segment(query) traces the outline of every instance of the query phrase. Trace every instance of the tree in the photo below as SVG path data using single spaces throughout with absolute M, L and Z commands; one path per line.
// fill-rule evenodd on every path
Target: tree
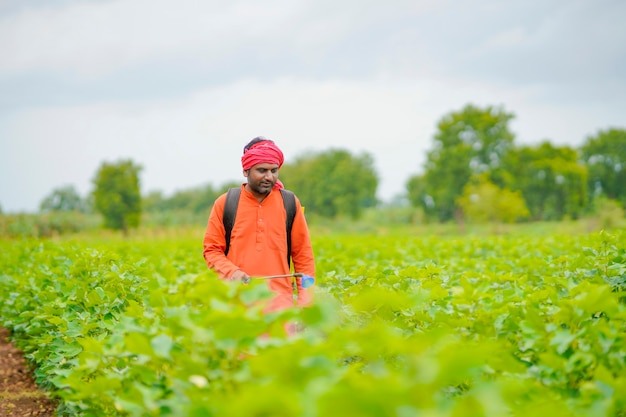
M 468 105 L 460 111 L 445 115 L 438 124 L 438 130 L 434 137 L 434 148 L 428 153 L 423 176 L 408 179 L 407 190 L 412 205 L 422 206 L 426 212 L 436 216 L 441 222 L 453 219 L 457 208 L 456 201 L 462 194 L 464 187 L 472 176 L 487 173 L 490 179 L 501 186 L 501 178 L 502 160 L 513 144 L 514 136 L 509 130 L 508 123 L 515 116 L 499 108 L 489 106 L 483 109 Z
M 93 181 L 95 188 L 93 192 L 95 209 L 104 216 L 104 227 L 116 230 L 121 230 L 126 234 L 129 228 L 139 227 L 141 212 L 141 199 L 139 173 L 142 168 L 129 160 L 123 160 L 116 163 L 103 163 L 97 173 Z
M 187 212 L 197 214 L 205 213 L 208 215 L 209 211 L 217 197 L 224 193 L 230 188 L 239 187 L 241 183 L 235 182 L 228 182 L 217 188 L 209 184 L 204 186 L 176 191 L 171 197 L 165 197 L 161 191 L 152 191 L 143 197 L 142 205 L 145 212 L 156 212 L 179 211 Z
M 470 181 L 464 188 L 463 194 L 457 201 L 458 205 L 462 208 L 464 215 L 469 221 L 478 223 L 485 222 L 512 223 L 527 218 L 530 214 L 523 197 L 519 191 L 512 191 L 507 189 L 503 189 L 490 182 L 484 175 L 480 175 L 474 181 Z
M 581 148 L 582 158 L 588 168 L 589 174 L 588 178 L 589 190 L 592 198 L 596 196 L 603 195 L 611 199 L 619 201 L 622 207 L 626 208 L 626 130 L 614 128 L 600 131 L 594 136 L 589 136 Z
M 373 165 L 373 158 L 366 152 L 356 157 L 345 150 L 332 149 L 325 152 L 315 153 L 297 158 L 293 164 L 286 164 L 281 168 L 280 177 L 285 183 L 287 188 L 295 192 L 299 197 L 308 212 L 312 212 L 324 217 L 332 218 L 342 215 L 357 218 L 364 208 L 377 205 L 376 194 L 378 178 Z
M 537 146 L 525 146 L 513 149 L 506 157 L 504 163 L 506 171 L 503 177 L 508 188 L 521 191 L 530 211 L 532 220 L 562 220 L 566 215 L 577 219 L 582 213 L 587 205 L 587 168 L 578 161 L 578 155 L 575 149 L 567 146 L 556 147 L 547 140 Z
M 87 204 L 80 196 L 72 184 L 67 186 L 61 187 L 53 190 L 52 193 L 43 200 L 40 205 L 40 210 L 45 212 L 56 211 L 62 211 L 67 212 L 74 211 L 83 212 L 87 211 Z
M 159 190 L 155 190 L 150 192 L 142 197 L 142 209 L 146 212 L 160 212 L 165 210 L 166 201 L 166 197 L 163 196 L 163 192 Z
M 427 189 L 425 176 L 416 175 L 409 178 L 406 184 L 407 194 L 407 198 L 410 204 L 414 207 L 418 207 L 422 208 L 425 215 L 430 218 L 436 218 L 436 213 L 433 200 L 431 196 L 427 194 Z

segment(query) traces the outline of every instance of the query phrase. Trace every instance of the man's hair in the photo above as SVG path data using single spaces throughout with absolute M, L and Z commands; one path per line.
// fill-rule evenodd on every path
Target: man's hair
M 256 144 L 260 142 L 266 141 L 274 143 L 273 141 L 266 138 L 262 136 L 259 136 L 254 138 L 244 146 L 243 150 L 243 154 L 244 153 L 250 149 Z

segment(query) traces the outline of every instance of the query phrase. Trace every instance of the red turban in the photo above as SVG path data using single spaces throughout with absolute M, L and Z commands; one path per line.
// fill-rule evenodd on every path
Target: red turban
M 281 167 L 284 161 L 284 157 L 282 152 L 270 139 L 265 141 L 262 141 L 255 144 L 250 148 L 245 151 L 241 159 L 243 170 L 247 170 L 258 164 L 264 163 L 277 164 L 279 169 Z

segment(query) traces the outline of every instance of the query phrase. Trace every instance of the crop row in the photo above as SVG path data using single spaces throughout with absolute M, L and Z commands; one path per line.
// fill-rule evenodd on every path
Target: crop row
M 626 415 L 626 306 L 624 302 L 626 277 L 625 233 L 573 236 L 503 236 L 454 238 L 399 236 L 326 236 L 313 240 L 318 267 L 315 306 L 271 315 L 260 314 L 268 293 L 263 284 L 246 285 L 221 283 L 204 265 L 196 239 L 101 241 L 0 241 L 0 324 L 11 328 L 16 341 L 36 367 L 36 381 L 61 400 L 61 415 L 116 416 L 221 416 L 226 415 L 319 416 L 338 415 L 371 416 L 495 416 L 510 415 L 595 416 Z M 284 323 L 298 321 L 305 329 L 295 336 L 284 336 Z

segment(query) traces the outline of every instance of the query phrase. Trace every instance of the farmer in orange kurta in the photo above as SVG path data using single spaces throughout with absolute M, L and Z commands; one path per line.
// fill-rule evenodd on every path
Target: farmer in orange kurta
M 247 183 L 242 184 L 240 198 L 234 225 L 232 230 L 228 255 L 224 254 L 226 248 L 225 231 L 222 218 L 226 197 L 226 193 L 217 198 L 210 214 L 204 238 L 204 257 L 208 266 L 217 272 L 221 278 L 229 280 L 245 280 L 250 277 L 289 274 L 291 269 L 287 262 L 286 213 L 279 188 L 283 187 L 278 178 L 278 172 L 284 161 L 283 153 L 273 141 L 262 138 L 256 138 L 246 145 L 241 161 L 244 175 L 247 179 Z M 315 277 L 314 258 L 307 225 L 299 199 L 296 196 L 296 215 L 293 222 L 291 238 L 291 255 L 295 272 Z M 267 279 L 267 284 L 275 295 L 266 309 L 266 312 L 281 310 L 294 306 L 294 292 L 291 278 Z M 297 306 L 308 306 L 312 300 L 311 288 L 302 288 L 301 278 L 297 278 Z

